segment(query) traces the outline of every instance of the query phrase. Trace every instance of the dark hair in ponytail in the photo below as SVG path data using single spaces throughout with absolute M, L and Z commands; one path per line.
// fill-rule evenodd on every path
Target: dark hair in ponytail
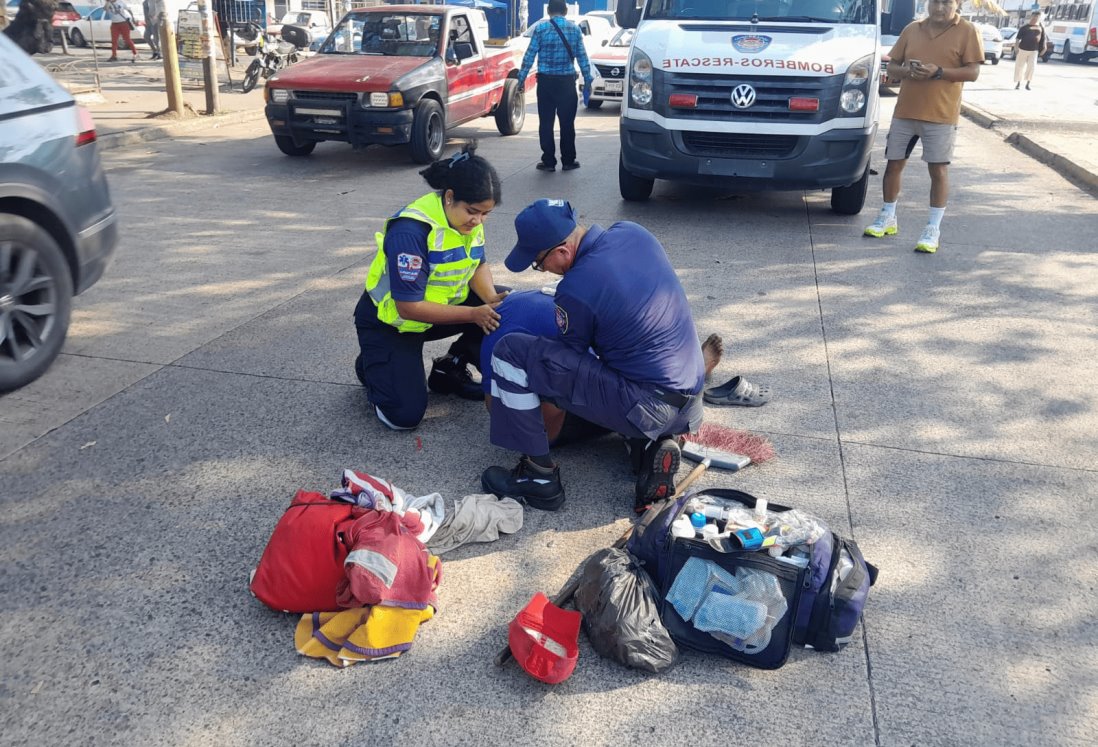
M 441 191 L 452 190 L 455 200 L 470 203 L 482 202 L 490 199 L 497 205 L 501 203 L 501 184 L 498 174 L 492 165 L 482 157 L 474 155 L 478 144 L 475 140 L 465 145 L 462 150 L 449 158 L 435 162 L 419 172 L 432 188 Z

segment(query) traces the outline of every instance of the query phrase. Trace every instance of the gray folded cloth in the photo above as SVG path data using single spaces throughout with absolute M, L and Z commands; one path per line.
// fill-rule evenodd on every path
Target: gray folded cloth
M 431 552 L 438 556 L 469 543 L 497 541 L 501 533 L 508 534 L 516 532 L 523 526 L 523 506 L 512 498 L 500 498 L 490 494 L 472 494 L 457 500 L 453 511 L 447 513 L 442 523 L 427 543 Z

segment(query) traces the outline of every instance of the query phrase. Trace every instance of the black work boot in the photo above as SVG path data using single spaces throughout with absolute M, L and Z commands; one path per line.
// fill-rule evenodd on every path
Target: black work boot
M 547 511 L 554 511 L 559 509 L 565 501 L 565 493 L 560 478 L 559 466 L 543 467 L 536 464 L 527 456 L 523 456 L 513 470 L 495 466 L 487 468 L 482 475 L 482 485 L 485 491 L 500 497 L 510 497 L 524 502 L 530 507 Z
M 442 394 L 454 394 L 465 399 L 477 401 L 483 401 L 485 395 L 481 384 L 473 380 L 465 363 L 458 356 L 446 355 L 435 359 L 427 382 L 428 387 L 431 391 Z
M 652 442 L 643 438 L 627 438 L 625 442 L 626 449 L 630 463 L 630 467 L 632 475 L 637 475 L 641 473 L 647 446 Z
M 666 436 L 650 444 L 645 450 L 640 472 L 637 477 L 634 509 L 636 513 L 643 513 L 653 502 L 670 498 L 675 493 L 675 476 L 681 460 L 681 452 L 678 440 L 674 437 Z

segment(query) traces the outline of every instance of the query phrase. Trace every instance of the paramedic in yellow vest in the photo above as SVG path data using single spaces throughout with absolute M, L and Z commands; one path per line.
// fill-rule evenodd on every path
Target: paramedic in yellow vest
M 364 291 L 354 313 L 360 349 L 354 368 L 380 421 L 394 430 L 415 428 L 422 419 L 427 407 L 427 390 L 482 401 L 482 387 L 469 375 L 468 364 L 480 368 L 479 347 L 484 336 L 497 328 L 500 317 L 495 309 L 506 294 L 497 290 L 485 258 L 483 222 L 501 199 L 501 184 L 496 170 L 483 158 L 475 155 L 475 142 L 450 158 L 434 163 L 420 173 L 434 190 L 406 206 L 387 221 L 383 232 L 376 234 L 378 249 L 369 270 Z M 423 348 L 424 342 L 457 336 L 446 355 L 434 360 L 430 375 L 425 379 Z

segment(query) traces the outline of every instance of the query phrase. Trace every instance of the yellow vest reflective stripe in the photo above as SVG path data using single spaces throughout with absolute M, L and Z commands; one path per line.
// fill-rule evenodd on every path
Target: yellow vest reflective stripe
M 483 226 L 478 226 L 468 237 L 450 227 L 446 218 L 440 194 L 434 192 L 423 196 L 403 209 L 387 221 L 385 231 L 376 234 L 378 251 L 369 269 L 366 281 L 366 290 L 377 308 L 379 320 L 395 327 L 401 332 L 420 332 L 429 329 L 432 324 L 402 319 L 397 312 L 395 301 L 391 298 L 388 260 L 384 248 L 385 234 L 394 219 L 410 218 L 427 224 L 430 228 L 427 238 L 428 279 L 423 300 L 446 305 L 457 305 L 465 301 L 469 293 L 469 283 L 477 267 L 484 259 L 484 237 Z

